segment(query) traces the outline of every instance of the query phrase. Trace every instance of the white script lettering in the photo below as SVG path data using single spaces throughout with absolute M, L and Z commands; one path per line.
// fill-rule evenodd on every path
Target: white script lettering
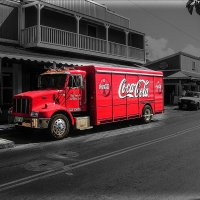
M 140 97 L 148 97 L 149 93 L 149 88 L 147 88 L 147 87 L 149 83 L 149 81 L 147 80 L 140 80 L 136 83 L 130 83 L 132 84 L 128 83 L 129 84 L 125 83 L 128 81 L 125 79 L 123 79 L 120 84 L 119 86 L 118 93 L 119 97 L 122 98 L 128 97 L 132 98 L 137 97 L 135 98 Z
M 99 89 L 109 89 L 109 84 L 100 84 L 99 87 Z

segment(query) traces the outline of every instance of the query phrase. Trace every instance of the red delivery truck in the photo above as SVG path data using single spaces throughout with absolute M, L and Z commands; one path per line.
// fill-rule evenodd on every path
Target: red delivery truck
M 152 119 L 152 115 L 164 112 L 163 91 L 163 72 L 137 68 L 122 68 L 109 66 L 91 65 L 89 66 L 78 66 L 73 68 L 63 67 L 60 69 L 52 69 L 47 71 L 39 76 L 38 81 L 39 90 L 26 92 L 18 94 L 13 97 L 13 107 L 9 109 L 9 120 L 15 123 L 16 128 L 47 129 L 50 136 L 54 139 L 61 139 L 67 136 L 71 128 L 83 130 L 90 128 L 95 125 L 110 123 L 137 118 L 141 118 L 145 123 L 149 123 Z

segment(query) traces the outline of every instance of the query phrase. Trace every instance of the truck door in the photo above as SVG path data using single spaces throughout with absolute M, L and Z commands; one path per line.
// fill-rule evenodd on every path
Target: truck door
M 68 79 L 68 85 L 66 89 L 66 107 L 67 107 L 69 111 L 73 112 L 77 112 L 84 111 L 87 109 L 86 106 L 87 105 L 86 98 L 86 83 L 85 74 L 71 74 Z
M 164 93 L 163 89 L 164 91 L 163 84 L 163 78 L 161 77 L 155 77 L 154 80 L 154 87 L 155 103 L 155 112 L 163 111 L 164 109 Z

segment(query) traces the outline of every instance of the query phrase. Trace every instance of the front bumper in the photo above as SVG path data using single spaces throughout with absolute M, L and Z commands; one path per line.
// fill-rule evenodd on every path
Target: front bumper
M 179 103 L 177 104 L 183 108 L 195 109 L 197 105 L 195 102 L 195 104 L 187 103 L 183 103 L 177 102 Z
M 13 121 L 16 126 L 26 127 L 40 129 L 44 129 L 48 128 L 49 123 L 50 119 L 51 118 L 35 118 L 19 117 L 15 116 L 13 120 Z

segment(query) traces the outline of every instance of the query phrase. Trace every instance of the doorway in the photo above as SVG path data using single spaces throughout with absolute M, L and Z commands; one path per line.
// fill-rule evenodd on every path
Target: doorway
M 173 104 L 174 103 L 175 89 L 175 85 L 165 85 L 164 88 L 164 100 L 165 104 Z

